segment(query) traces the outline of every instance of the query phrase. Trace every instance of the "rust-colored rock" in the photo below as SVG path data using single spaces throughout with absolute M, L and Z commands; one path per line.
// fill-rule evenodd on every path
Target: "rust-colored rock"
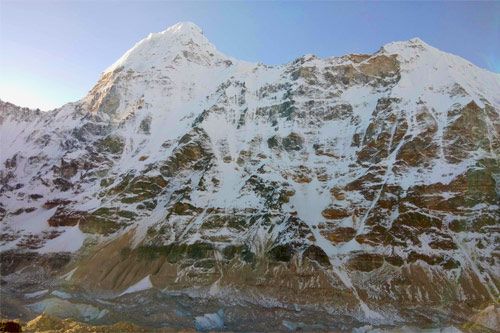
M 18 332 L 22 332 L 22 327 L 20 323 L 16 321 L 8 320 L 0 320 L 0 332 L 14 332 L 12 333 Z
M 47 221 L 49 225 L 53 227 L 68 226 L 74 226 L 85 219 L 86 213 L 79 211 L 73 211 L 67 210 L 63 207 L 59 207 L 51 218 Z
M 322 216 L 326 218 L 327 219 L 340 219 L 348 217 L 352 215 L 352 212 L 346 209 L 342 208 L 328 208 L 322 211 Z
M 324 251 L 319 247 L 315 245 L 310 245 L 304 252 L 302 257 L 307 258 L 315 261 L 321 265 L 325 267 L 330 267 L 331 265 L 330 261 L 328 257 Z
M 352 270 L 365 272 L 369 272 L 379 268 L 383 265 L 384 261 L 384 257 L 382 255 L 371 253 L 363 253 L 361 254 L 353 255 L 348 262 L 348 268 Z
M 444 151 L 446 159 L 451 163 L 458 163 L 466 158 L 473 152 L 482 149 L 486 151 L 490 151 L 490 140 L 488 136 L 488 130 L 487 126 L 488 118 L 488 114 L 473 101 L 472 101 L 464 107 L 459 109 L 453 109 L 448 112 L 448 118 L 453 121 L 445 130 L 443 139 L 445 140 Z
M 353 239 L 356 234 L 356 230 L 352 228 L 348 227 L 340 227 L 333 229 L 334 230 L 326 231 L 327 230 L 321 232 L 323 236 L 332 242 L 337 243 L 347 242 Z

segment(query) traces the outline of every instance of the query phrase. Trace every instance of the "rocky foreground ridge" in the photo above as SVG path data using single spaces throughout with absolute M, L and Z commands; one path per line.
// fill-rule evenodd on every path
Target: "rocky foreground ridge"
M 36 313 L 61 302 L 92 306 L 97 312 L 84 320 L 112 320 L 127 307 L 113 303 L 115 299 L 156 299 L 153 292 L 176 293 L 235 305 L 225 313 L 225 326 L 237 329 L 271 311 L 266 325 L 279 320 L 276 329 L 283 328 L 281 318 L 294 316 L 330 327 L 345 329 L 368 323 L 395 325 L 402 323 L 436 326 L 465 322 L 478 311 L 496 304 L 499 295 L 500 91 L 500 75 L 480 69 L 461 58 L 438 50 L 417 39 L 387 44 L 373 54 L 357 54 L 321 59 L 309 54 L 281 67 L 249 63 L 228 57 L 217 50 L 193 23 L 180 23 L 139 42 L 104 73 L 85 98 L 48 112 L 23 109 L 6 102 L 0 102 L 0 237 L 2 292 L 15 300 L 0 308 L 3 315 Z M 159 315 L 147 318 L 146 323 L 176 322 L 175 316 Z M 241 310 L 238 319 L 229 314 L 240 306 Z M 189 327 L 191 319 L 179 325 Z M 71 316 L 81 316 L 79 308 Z

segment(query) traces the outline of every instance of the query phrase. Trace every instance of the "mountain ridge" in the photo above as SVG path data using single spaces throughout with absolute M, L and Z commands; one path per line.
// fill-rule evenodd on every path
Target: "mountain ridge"
M 27 265 L 15 253 L 68 253 L 68 263 L 55 272 L 44 266 L 56 279 L 67 273 L 71 284 L 84 290 L 119 296 L 141 281 L 149 281 L 148 288 L 186 291 L 211 297 L 242 299 L 253 304 L 312 304 L 361 322 L 390 323 L 415 320 L 459 322 L 487 304 L 491 304 L 498 295 L 498 258 L 494 256 L 499 219 L 498 212 L 500 75 L 486 72 L 456 56 L 446 54 L 417 39 L 387 44 L 374 54 L 324 58 L 305 56 L 278 67 L 242 62 L 216 52 L 197 27 L 185 22 L 143 39 L 106 71 L 85 98 L 48 113 L 24 111 L 9 103 L 0 102 L 1 149 L 0 189 L 2 226 L 0 248 L 12 275 Z M 172 50 L 162 41 L 176 37 Z

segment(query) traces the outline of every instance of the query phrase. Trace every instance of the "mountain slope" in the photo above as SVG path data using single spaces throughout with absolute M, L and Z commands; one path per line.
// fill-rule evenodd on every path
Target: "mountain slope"
M 387 323 L 401 321 L 459 321 L 498 298 L 498 292 L 499 152 L 500 75 L 484 71 L 458 57 L 437 50 L 418 39 L 388 44 L 373 54 L 320 59 L 309 54 L 281 67 L 242 62 L 219 53 L 193 23 L 180 23 L 162 32 L 148 35 L 107 70 L 85 98 L 47 113 L 26 110 L 2 102 L 0 111 L 1 137 L 0 201 L 2 214 L 1 239 L 2 258 L 15 258 L 19 250 L 40 253 L 71 252 L 71 262 L 62 271 L 71 271 L 71 283 L 87 290 L 118 294 L 146 278 L 154 289 L 191 290 L 226 299 L 244 299 L 258 305 L 297 304 L 318 306 L 333 314 L 350 316 L 363 321 Z M 11 259 L 10 274 L 26 264 Z

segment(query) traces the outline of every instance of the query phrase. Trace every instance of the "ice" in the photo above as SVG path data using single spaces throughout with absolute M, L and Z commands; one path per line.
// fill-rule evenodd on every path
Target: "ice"
M 120 296 L 141 291 L 153 288 L 153 286 L 150 279 L 149 275 L 144 278 L 135 284 L 126 289 L 125 291 L 120 294 Z
M 100 309 L 92 305 L 80 303 L 73 303 L 67 300 L 54 297 L 45 299 L 39 302 L 28 305 L 31 310 L 37 313 L 44 313 L 63 318 L 69 317 L 87 321 L 100 319 L 108 313 L 108 310 L 104 309 Z
M 47 294 L 48 293 L 48 289 L 44 289 L 46 290 L 42 290 L 29 293 L 24 294 L 25 298 L 36 298 Z
M 210 313 L 195 317 L 195 326 L 197 330 L 202 331 L 220 330 L 224 328 L 224 312 L 222 309 L 215 313 Z

